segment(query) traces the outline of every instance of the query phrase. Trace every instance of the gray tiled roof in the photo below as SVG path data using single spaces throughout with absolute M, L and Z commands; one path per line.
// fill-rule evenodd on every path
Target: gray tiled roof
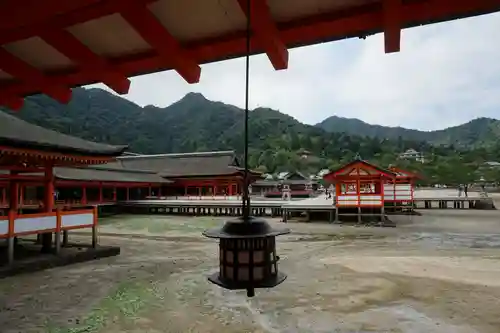
M 232 175 L 243 171 L 240 167 L 233 151 L 219 151 L 215 152 L 202 152 L 171 154 L 124 156 L 120 157 L 117 162 L 108 164 L 109 167 L 120 169 L 135 170 L 142 170 L 156 172 L 163 177 L 172 178 L 206 176 L 215 176 Z
M 263 179 L 265 180 L 259 180 L 253 183 L 252 185 L 259 186 L 275 186 L 283 184 L 286 185 L 315 184 L 317 183 L 317 181 L 311 180 L 267 180 Z
M 115 146 L 93 142 L 67 135 L 32 124 L 8 114 L 4 112 L 0 112 L 0 145 L 18 148 L 35 149 L 54 152 L 69 153 L 80 155 L 117 156 L 123 153 L 127 146 Z
M 70 168 L 64 167 L 56 167 L 54 170 L 54 176 L 59 179 L 72 180 L 80 181 L 81 180 L 110 182 L 126 182 L 149 183 L 172 183 L 168 180 L 155 173 L 133 171 L 127 170 L 113 170 L 100 168 L 84 167 L 79 168 L 75 167 Z

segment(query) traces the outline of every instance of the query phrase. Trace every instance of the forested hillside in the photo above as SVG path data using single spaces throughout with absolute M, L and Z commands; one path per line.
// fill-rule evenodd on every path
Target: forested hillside
M 160 108 L 153 106 L 141 107 L 127 100 L 100 89 L 87 89 L 79 88 L 74 90 L 74 97 L 68 105 L 62 105 L 43 95 L 34 96 L 27 98 L 24 108 L 14 114 L 30 122 L 65 133 L 92 140 L 116 144 L 128 144 L 133 152 L 148 153 L 186 152 L 234 149 L 240 154 L 243 149 L 243 111 L 234 106 L 208 100 L 200 94 L 190 93 L 177 102 L 165 108 Z M 424 140 L 407 140 L 402 137 L 383 139 L 373 135 L 363 137 L 338 131 L 330 132 L 316 126 L 305 125 L 291 117 L 272 109 L 258 108 L 250 112 L 250 165 L 263 171 L 274 172 L 297 169 L 306 172 L 316 172 L 323 168 L 333 168 L 354 158 L 356 154 L 383 166 L 397 163 L 447 182 L 460 178 L 474 178 L 479 165 L 485 161 L 499 159 L 500 151 L 496 145 L 490 145 L 481 149 L 467 150 L 451 145 L 432 145 Z M 424 152 L 429 163 L 423 165 L 397 161 L 398 154 L 409 147 Z M 299 151 L 308 150 L 311 155 L 305 159 Z M 344 132 L 354 131 L 347 126 Z M 368 133 L 357 129 L 357 133 Z M 457 163 L 463 167 L 457 168 Z
M 478 118 L 461 125 L 435 131 L 421 131 L 397 127 L 391 127 L 376 125 L 372 125 L 357 119 L 352 119 L 332 116 L 317 124 L 316 126 L 330 132 L 342 132 L 350 134 L 362 133 L 367 136 L 371 137 L 392 139 L 396 140 L 402 138 L 406 140 L 419 141 L 425 141 L 437 145 L 454 145 L 459 147 L 468 148 L 487 147 L 497 145 L 500 137 L 500 121 L 495 119 L 487 118 Z

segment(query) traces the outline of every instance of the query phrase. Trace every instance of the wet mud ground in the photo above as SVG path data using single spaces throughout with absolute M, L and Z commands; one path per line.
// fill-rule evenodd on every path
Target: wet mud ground
M 101 220 L 99 243 L 109 245 L 119 245 L 123 249 L 120 256 L 0 280 L 0 332 L 101 333 L 135 332 L 139 333 L 180 332 L 326 332 L 408 332 L 499 333 L 500 326 L 500 213 L 496 211 L 425 211 L 422 216 L 390 217 L 398 223 L 398 228 L 349 227 L 320 223 L 287 223 L 293 233 L 279 238 L 280 269 L 288 273 L 288 279 L 281 285 L 271 290 L 258 290 L 254 299 L 247 299 L 245 292 L 226 291 L 208 283 L 205 276 L 217 267 L 217 243 L 201 236 L 201 230 L 220 225 L 224 219 L 205 217 L 182 218 L 170 216 L 118 216 Z M 70 234 L 70 241 L 90 242 L 90 234 Z M 275 226 L 285 226 L 277 220 L 270 220 Z

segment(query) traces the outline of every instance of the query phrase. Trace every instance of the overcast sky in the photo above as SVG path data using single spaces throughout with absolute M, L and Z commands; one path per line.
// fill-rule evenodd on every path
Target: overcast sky
M 280 110 L 305 123 L 313 124 L 333 115 L 360 119 L 369 123 L 429 130 L 439 129 L 459 124 L 480 116 L 500 118 L 500 20 L 500 13 L 410 29 L 402 32 L 401 52 L 393 54 L 383 54 L 383 36 L 379 34 L 363 40 L 352 39 L 290 50 L 289 69 L 275 72 L 265 54 L 251 57 L 250 99 L 251 107 L 265 106 Z M 172 71 L 142 76 L 133 79 L 130 93 L 125 97 L 141 105 L 151 104 L 163 107 L 175 102 L 191 91 L 200 92 L 210 99 L 240 106 L 244 106 L 244 59 L 237 59 L 202 66 L 202 76 L 199 84 L 189 86 L 177 73 Z

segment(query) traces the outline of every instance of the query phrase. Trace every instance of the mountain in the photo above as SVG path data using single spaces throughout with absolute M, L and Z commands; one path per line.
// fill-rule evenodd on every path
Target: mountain
M 400 129 L 387 140 L 381 139 L 387 129 L 380 126 L 374 126 L 355 120 L 330 118 L 330 124 L 335 123 L 333 133 L 318 126 L 305 125 L 290 116 L 268 108 L 258 108 L 251 111 L 249 117 L 249 165 L 264 172 L 299 171 L 307 173 L 317 172 L 324 168 L 335 168 L 351 160 L 358 154 L 363 158 L 383 166 L 395 163 L 420 173 L 432 175 L 433 179 L 445 182 L 464 181 L 475 176 L 474 172 L 481 163 L 500 159 L 499 145 L 473 150 L 461 150 L 451 146 L 433 146 L 426 141 L 428 135 L 436 135 L 435 132 L 422 133 Z M 127 144 L 132 152 L 153 154 L 160 153 L 223 150 L 235 150 L 241 157 L 243 146 L 244 112 L 238 107 L 208 100 L 200 93 L 190 93 L 168 107 L 147 106 L 143 107 L 101 89 L 90 89 L 78 88 L 73 90 L 73 97 L 69 105 L 63 105 L 43 95 L 27 97 L 21 111 L 11 113 L 29 122 L 61 132 L 91 140 L 113 144 Z M 496 122 L 492 120 L 479 119 L 461 127 L 446 129 L 441 137 L 459 137 L 478 143 L 480 139 L 490 143 L 497 137 L 493 135 Z M 409 148 L 415 148 L 424 153 L 430 163 L 423 165 L 397 159 L 399 153 Z M 484 121 L 491 130 L 488 135 L 480 132 L 485 129 Z M 310 152 L 306 158 L 299 152 L 305 150 Z M 465 166 L 459 168 L 454 167 L 459 163 Z M 369 136 L 354 135 L 362 132 Z
M 162 108 L 154 106 L 141 107 L 127 100 L 100 89 L 90 89 L 78 88 L 73 90 L 73 97 L 69 105 L 63 105 L 43 95 L 32 96 L 26 99 L 24 107 L 20 111 L 11 113 L 32 123 L 68 134 L 91 140 L 113 144 L 128 144 L 132 152 L 153 153 L 202 151 L 234 149 L 242 155 L 243 145 L 244 113 L 242 109 L 219 102 L 209 101 L 202 94 L 190 93 L 168 107 Z M 358 152 L 367 158 L 386 149 L 392 155 L 399 149 L 392 145 L 385 144 L 383 149 L 378 140 L 364 138 L 337 133 L 328 133 L 319 128 L 301 123 L 292 117 L 268 108 L 258 108 L 250 112 L 249 127 L 250 165 L 271 171 L 293 169 L 314 170 L 331 166 L 336 160 L 352 158 Z M 304 159 L 296 152 L 304 148 L 313 154 L 310 158 Z
M 315 126 L 329 132 L 337 133 L 342 132 L 349 134 L 357 134 L 362 133 L 369 137 L 398 140 L 400 138 L 413 141 L 425 141 L 437 145 L 452 145 L 464 147 L 476 147 L 489 146 L 496 143 L 500 136 L 500 121 L 495 119 L 487 118 L 478 118 L 464 124 L 457 126 L 435 131 L 422 131 L 397 127 L 390 127 L 378 125 L 372 125 L 357 119 L 347 118 L 332 116 L 317 124 Z

